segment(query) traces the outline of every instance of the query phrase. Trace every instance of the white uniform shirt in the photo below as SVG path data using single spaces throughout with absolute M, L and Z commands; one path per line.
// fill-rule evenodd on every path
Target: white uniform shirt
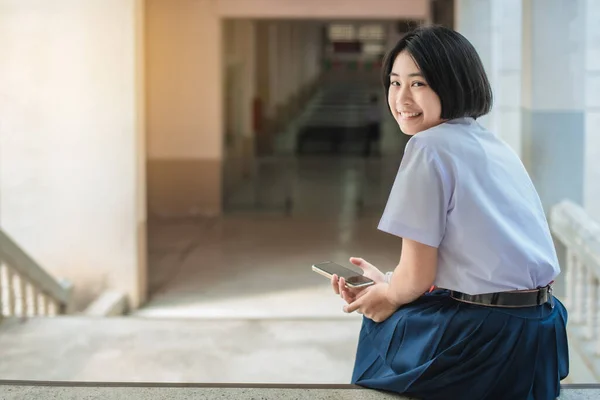
M 409 141 L 379 226 L 380 230 L 438 248 L 438 268 L 435 286 L 471 294 L 477 294 L 522 289 L 531 289 L 547 285 L 560 271 L 548 224 L 538 195 L 521 161 L 507 144 L 485 129 L 472 118 L 461 118 L 444 123 L 413 136 Z

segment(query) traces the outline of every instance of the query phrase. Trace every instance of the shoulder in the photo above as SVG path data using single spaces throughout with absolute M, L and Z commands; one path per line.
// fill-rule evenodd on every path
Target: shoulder
M 422 157 L 426 158 L 429 160 L 434 160 L 438 163 L 445 163 L 443 162 L 449 158 L 447 157 L 448 149 L 454 144 L 453 135 L 448 131 L 455 129 L 455 128 L 439 125 L 419 133 L 410 138 L 405 149 L 405 157 L 413 157 L 418 154 Z
M 412 145 L 417 148 L 427 148 L 428 150 L 433 152 L 443 150 L 448 148 L 448 146 L 456 141 L 456 134 L 465 128 L 463 126 L 446 122 L 421 132 L 412 137 L 409 142 L 413 141 Z
M 451 164 L 455 163 L 457 158 L 465 158 L 466 153 L 470 155 L 480 147 L 483 136 L 495 136 L 487 131 L 471 118 L 458 118 L 460 119 L 451 120 L 416 134 L 409 141 L 406 148 L 405 154 L 418 151 L 423 151 L 443 164 Z M 467 161 L 471 157 L 466 157 Z

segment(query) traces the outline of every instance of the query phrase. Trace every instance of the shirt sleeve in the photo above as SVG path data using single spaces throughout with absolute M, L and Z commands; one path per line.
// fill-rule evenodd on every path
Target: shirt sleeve
M 447 216 L 451 192 L 451 186 L 438 155 L 430 148 L 423 145 L 411 143 L 413 137 L 408 144 L 384 211 L 378 227 L 379 230 L 404 238 L 412 240 L 434 247 L 439 247 L 445 232 Z

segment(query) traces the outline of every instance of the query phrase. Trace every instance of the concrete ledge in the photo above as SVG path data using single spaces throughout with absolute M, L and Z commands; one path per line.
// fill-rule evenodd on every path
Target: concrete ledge
M 128 308 L 127 297 L 124 293 L 113 291 L 106 291 L 99 296 L 93 303 L 88 306 L 84 313 L 86 316 L 99 317 L 120 316 L 125 314 Z
M 206 400 L 219 399 L 223 400 L 232 399 L 239 400 L 246 399 L 279 400 L 291 399 L 298 400 L 411 400 L 407 397 L 366 389 L 352 385 L 239 385 L 213 384 L 154 384 L 58 382 L 31 382 L 23 381 L 15 382 L 0 382 L 0 398 L 4 400 L 55 399 L 68 400 L 91 399 L 114 400 L 129 399 L 166 399 L 181 400 L 185 399 Z
M 5 400 L 28 399 L 60 399 L 65 400 L 88 399 L 103 399 L 107 400 L 126 399 L 152 399 L 165 398 L 177 400 L 182 399 L 247 399 L 280 400 L 288 399 L 303 400 L 330 400 L 334 399 L 355 400 L 409 400 L 409 398 L 384 392 L 366 389 L 353 385 L 301 385 L 281 384 L 277 385 L 245 384 L 184 384 L 150 383 L 106 383 L 84 382 L 51 382 L 29 381 L 0 381 L 0 398 Z M 590 400 L 600 398 L 600 385 L 563 385 L 560 400 Z

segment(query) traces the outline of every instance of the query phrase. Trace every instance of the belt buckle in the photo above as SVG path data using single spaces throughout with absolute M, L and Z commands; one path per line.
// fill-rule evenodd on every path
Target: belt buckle
M 541 305 L 546 303 L 549 302 L 551 306 L 551 308 L 554 308 L 554 299 L 552 295 L 552 287 L 549 283 L 546 287 L 541 287 L 536 290 L 538 290 L 537 301 L 538 305 Z M 542 302 L 543 294 L 543 289 L 547 289 L 546 294 L 546 301 Z

